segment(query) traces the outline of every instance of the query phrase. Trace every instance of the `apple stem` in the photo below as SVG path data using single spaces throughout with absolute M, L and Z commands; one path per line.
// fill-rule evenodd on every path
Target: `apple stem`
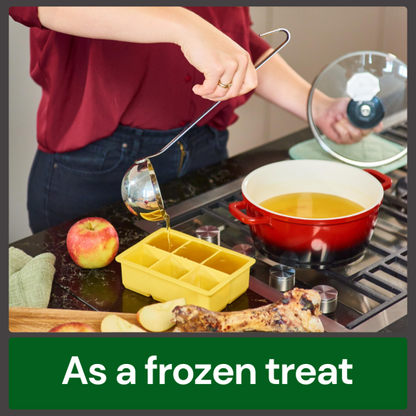
M 88 229 L 90 230 L 94 230 L 94 228 L 90 222 L 88 224 Z

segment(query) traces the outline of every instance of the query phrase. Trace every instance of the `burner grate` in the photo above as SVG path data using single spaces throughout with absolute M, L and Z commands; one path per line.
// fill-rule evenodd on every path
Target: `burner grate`
M 407 146 L 407 121 L 405 122 L 399 123 L 389 127 L 384 130 L 380 133 L 378 133 L 379 136 L 403 146 Z
M 343 280 L 348 286 L 379 303 L 380 304 L 346 325 L 346 328 L 352 329 L 403 299 L 407 296 L 407 248 L 399 252 L 387 253 L 383 250 L 382 251 L 385 255 L 382 259 L 375 263 L 368 266 L 351 276 L 345 276 L 338 272 L 330 269 L 321 272 L 335 279 Z M 401 271 L 391 266 L 395 261 L 403 266 Z M 405 282 L 405 285 L 399 286 L 391 281 Z M 370 242 L 369 249 L 377 250 L 377 248 Z M 383 271 L 383 277 L 379 277 L 377 273 Z

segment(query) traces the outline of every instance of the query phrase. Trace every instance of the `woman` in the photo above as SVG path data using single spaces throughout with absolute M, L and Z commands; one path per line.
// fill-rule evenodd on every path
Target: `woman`
M 120 200 L 121 179 L 135 160 L 157 152 L 186 126 L 212 105 L 206 100 L 226 102 L 220 104 L 167 151 L 152 161 L 160 183 L 182 176 L 196 169 L 219 162 L 227 157 L 227 127 L 236 121 L 235 109 L 245 103 L 254 92 L 306 120 L 306 104 L 310 85 L 291 69 L 278 54 L 257 71 L 254 66 L 272 51 L 269 44 L 252 31 L 248 7 L 11 7 L 8 12 L 17 21 L 31 28 L 31 76 L 43 89 L 37 117 L 38 149 L 29 179 L 28 204 L 30 227 L 34 233 Z M 314 99 L 314 118 L 316 123 L 329 138 L 339 143 L 350 143 L 360 140 L 367 133 L 352 126 L 345 116 L 346 104 L 316 92 Z

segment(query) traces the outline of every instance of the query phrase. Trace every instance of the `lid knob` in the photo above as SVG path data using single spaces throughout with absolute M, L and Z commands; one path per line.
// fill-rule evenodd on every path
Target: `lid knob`
M 381 102 L 377 97 L 373 97 L 370 101 L 359 102 L 357 101 L 351 100 L 347 107 L 347 113 L 348 117 L 352 124 L 359 128 L 364 129 L 370 129 L 376 126 L 381 122 L 384 117 L 385 113 L 384 108 Z

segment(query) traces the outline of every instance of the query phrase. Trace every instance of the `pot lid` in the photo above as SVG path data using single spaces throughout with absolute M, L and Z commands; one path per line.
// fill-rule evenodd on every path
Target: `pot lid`
M 330 64 L 318 75 L 313 84 L 309 95 L 307 110 L 309 124 L 314 135 L 323 149 L 337 159 L 355 166 L 364 167 L 378 167 L 396 161 L 407 154 L 407 139 L 400 142 L 393 136 L 388 134 L 389 127 L 397 125 L 402 122 L 407 122 L 407 66 L 393 55 L 374 51 L 361 51 L 345 55 Z M 327 138 L 315 123 L 312 109 L 314 97 L 317 89 L 332 98 L 345 98 L 348 102 L 346 111 L 349 121 L 355 126 L 361 129 L 371 129 L 382 122 L 384 130 L 379 133 L 373 132 L 363 138 L 360 142 L 353 144 L 338 144 Z

